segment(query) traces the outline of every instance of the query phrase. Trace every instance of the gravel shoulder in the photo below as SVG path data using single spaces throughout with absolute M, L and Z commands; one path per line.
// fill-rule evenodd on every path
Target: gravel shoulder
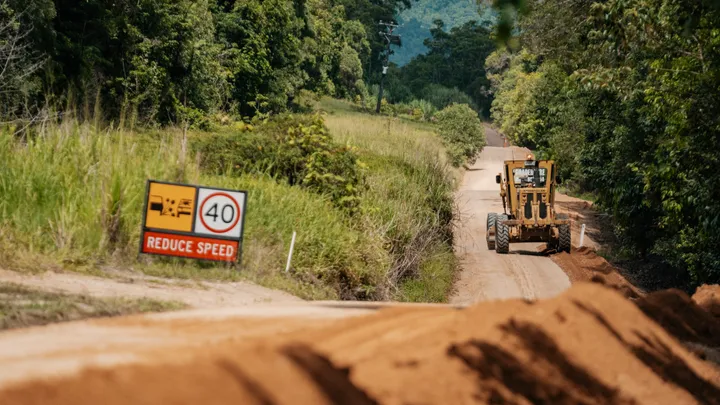
M 257 304 L 301 302 L 302 300 L 287 293 L 262 287 L 246 282 L 219 283 L 209 282 L 192 282 L 152 277 L 128 273 L 125 277 L 105 278 L 69 273 L 56 273 L 51 271 L 33 275 L 0 269 L 0 281 L 19 285 L 40 290 L 73 294 L 80 294 L 98 298 L 109 298 L 120 297 L 136 299 L 144 298 L 162 301 L 180 302 L 194 308 L 237 307 Z

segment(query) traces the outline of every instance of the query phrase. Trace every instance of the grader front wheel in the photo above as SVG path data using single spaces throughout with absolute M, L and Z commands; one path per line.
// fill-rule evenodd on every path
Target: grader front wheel
M 558 248 L 558 252 L 565 252 L 570 253 L 571 249 L 571 231 L 569 225 L 560 225 L 558 228 L 559 233 Z
M 500 222 L 508 220 L 508 216 L 503 214 L 503 215 L 498 216 L 496 226 L 495 244 L 495 248 L 497 253 L 506 254 L 509 252 L 510 238 L 510 227 Z
M 487 217 L 486 238 L 487 246 L 489 250 L 494 250 L 495 248 L 496 229 L 493 229 L 496 227 L 497 215 L 496 213 L 489 213 Z

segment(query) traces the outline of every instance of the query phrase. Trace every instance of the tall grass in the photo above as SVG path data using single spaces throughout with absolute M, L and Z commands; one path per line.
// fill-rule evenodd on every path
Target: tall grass
M 444 301 L 451 284 L 455 263 L 451 248 L 452 191 L 456 173 L 449 165 L 439 139 L 427 124 L 354 113 L 347 103 L 322 104 L 330 112 L 325 121 L 334 139 L 356 145 L 367 168 L 367 185 L 358 214 L 350 216 L 334 206 L 327 197 L 260 174 L 227 176 L 204 174 L 199 167 L 199 156 L 188 155 L 190 139 L 209 135 L 170 129 L 140 132 L 102 128 L 72 120 L 40 128 L 32 135 L 20 139 L 8 131 L 0 132 L 0 260 L 2 266 L 25 271 L 45 270 L 50 265 L 102 274 L 105 267 L 131 268 L 155 275 L 182 278 L 227 280 L 249 279 L 270 287 L 280 288 L 305 298 L 322 299 L 342 298 L 397 299 L 413 301 Z M 155 179 L 249 191 L 242 265 L 239 270 L 178 259 L 137 256 L 147 179 Z M 298 231 L 292 271 L 285 273 L 284 268 L 291 232 Z
M 266 285 L 283 288 L 306 298 L 338 298 L 343 291 L 341 287 L 327 283 L 342 277 L 354 279 L 370 291 L 374 285 L 381 285 L 389 260 L 379 241 L 351 227 L 325 197 L 281 184 L 262 176 L 225 177 L 201 175 L 195 156 L 185 156 L 183 132 L 174 130 L 140 133 L 117 130 L 100 130 L 90 125 L 69 121 L 60 125 L 48 127 L 31 137 L 20 139 L 8 132 L 2 132 L 0 138 L 0 229 L 0 264 L 19 270 L 44 270 L 38 263 L 76 267 L 83 266 L 97 269 L 99 265 L 132 266 L 152 274 L 198 278 L 208 277 L 226 279 L 249 278 Z M 142 213 L 147 179 L 153 179 L 249 190 L 243 265 L 240 272 L 179 260 L 146 257 L 137 262 Z M 293 274 L 284 274 L 283 269 L 292 230 L 298 231 Z M 353 295 L 372 293 L 352 291 Z
M 177 163 L 181 144 L 171 131 L 158 136 L 158 142 L 151 143 L 130 133 L 112 130 L 100 131 L 86 124 L 82 125 L 69 121 L 60 125 L 50 127 L 25 139 L 18 139 L 8 132 L 2 132 L 0 139 L 0 160 L 4 163 L 0 175 L 0 227 L 3 231 L 2 242 L 11 244 L 30 253 L 51 254 L 62 259 L 74 259 L 97 260 L 112 253 L 125 254 L 136 251 L 146 179 L 151 178 L 185 181 L 186 177 L 178 178 L 178 173 L 194 174 L 191 166 L 181 171 Z
M 326 118 L 326 124 L 337 140 L 351 143 L 359 148 L 362 160 L 368 165 L 368 189 L 362 206 L 365 213 L 365 232 L 381 236 L 392 256 L 393 264 L 387 276 L 392 295 L 396 298 L 412 301 L 444 301 L 451 286 L 456 264 L 452 251 L 452 234 L 451 223 L 454 207 L 452 196 L 455 182 L 459 177 L 459 172 L 450 166 L 440 140 L 433 132 L 433 126 L 399 119 L 357 114 L 345 111 L 341 113 L 329 114 Z M 336 107 L 337 101 L 323 103 L 329 111 L 343 111 Z

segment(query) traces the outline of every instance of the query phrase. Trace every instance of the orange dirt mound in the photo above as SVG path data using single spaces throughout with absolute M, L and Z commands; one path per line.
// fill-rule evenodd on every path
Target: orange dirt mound
M 517 300 L 489 302 L 465 309 L 437 308 L 389 308 L 372 315 L 338 321 L 332 325 L 284 335 L 269 334 L 263 340 L 241 341 L 229 339 L 220 341 L 209 332 L 204 343 L 195 329 L 193 345 L 168 344 L 141 365 L 128 365 L 107 369 L 89 369 L 78 375 L 55 380 L 30 381 L 0 390 L 0 404 L 200 404 L 631 404 L 720 404 L 720 368 L 692 354 L 697 352 L 681 344 L 678 339 L 704 343 L 720 339 L 716 325 L 703 328 L 704 314 L 687 296 L 674 291 L 647 296 L 636 305 L 613 290 L 593 283 L 579 283 L 557 298 L 535 302 Z M 182 353 L 184 360 L 167 363 L 167 354 Z M 235 327 L 232 321 L 220 320 L 227 329 Z
M 696 293 L 692 297 L 693 301 L 697 303 L 700 307 L 707 311 L 715 317 L 720 319 L 720 285 L 703 285 L 697 289 Z
M 609 263 L 602 257 L 596 254 L 593 250 L 586 247 L 577 249 L 573 249 L 572 254 L 564 253 L 555 254 L 551 256 L 552 260 L 566 273 L 572 283 L 583 282 L 591 282 L 605 285 L 618 291 L 626 297 L 631 298 L 638 298 L 642 293 L 620 274 L 618 270 Z
M 666 290 L 649 294 L 639 299 L 636 303 L 643 312 L 662 326 L 671 334 L 680 340 L 693 342 L 711 346 L 720 346 L 720 322 L 709 313 L 696 304 L 688 295 L 679 290 Z

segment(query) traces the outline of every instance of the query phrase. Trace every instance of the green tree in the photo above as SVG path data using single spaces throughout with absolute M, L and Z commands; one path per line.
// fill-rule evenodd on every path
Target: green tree
M 720 86 L 720 51 L 717 28 L 720 23 L 720 10 L 712 0 L 691 2 L 679 0 L 609 0 L 604 2 L 585 0 L 533 0 L 526 3 L 529 13 L 519 19 L 519 39 L 527 51 L 492 55 L 486 62 L 496 99 L 493 108 L 494 117 L 520 142 L 541 148 L 572 165 L 571 175 L 576 183 L 596 194 L 600 204 L 612 212 L 617 231 L 627 251 L 640 257 L 657 256 L 697 283 L 720 281 L 720 255 L 715 247 L 720 245 L 720 201 L 716 151 L 720 145 L 720 103 L 714 91 Z M 524 55 L 532 55 L 531 63 L 522 63 Z
M 445 145 L 452 164 L 457 167 L 466 162 L 472 164 L 475 160 L 486 144 L 486 140 L 483 127 L 476 111 L 464 104 L 453 104 L 436 114 L 438 125 L 438 132 Z
M 39 91 L 39 81 L 34 75 L 45 63 L 45 59 L 37 55 L 32 50 L 32 44 L 29 39 L 31 32 L 20 23 L 24 13 L 18 14 L 5 2 L 0 2 L 0 120 L 9 121 L 28 112 L 25 108 L 25 101 Z
M 48 1 L 36 0 L 27 5 L 16 1 L 11 3 L 16 11 L 28 10 L 22 20 L 26 30 L 31 30 L 34 49 L 50 58 L 47 71 L 39 76 L 44 82 L 45 92 L 57 96 L 74 97 L 68 103 L 90 103 L 100 94 L 103 107 L 110 116 L 117 116 L 123 108 L 137 111 L 142 119 L 166 122 L 178 120 L 182 105 L 185 111 L 196 109 L 206 112 L 218 107 L 224 95 L 224 72 L 219 61 L 220 48 L 214 45 L 214 25 L 207 0 L 195 1 L 146 0 L 109 2 L 96 0 L 78 2 L 63 0 Z
M 445 32 L 443 21 L 437 20 L 431 32 L 432 37 L 424 42 L 429 50 L 427 54 L 416 57 L 400 70 L 400 79 L 417 98 L 422 97 L 428 85 L 435 84 L 450 88 L 456 88 L 470 96 L 474 104 L 482 111 L 486 113 L 490 105 L 489 89 L 490 85 L 485 71 L 484 60 L 495 50 L 495 43 L 491 38 L 490 28 L 486 25 L 480 25 L 473 21 Z
M 190 121 L 203 124 L 207 115 L 219 109 L 234 110 L 244 116 L 252 115 L 259 109 L 265 112 L 279 112 L 287 108 L 303 89 L 319 93 L 352 96 L 363 91 L 358 81 L 363 77 L 362 58 L 372 51 L 362 22 L 347 19 L 344 6 L 331 0 L 250 0 L 241 2 L 228 0 L 148 0 L 128 1 L 89 0 L 80 2 L 64 0 L 32 0 L 28 3 L 8 0 L 9 9 L 17 14 L 32 49 L 49 59 L 46 71 L 34 77 L 42 81 L 44 91 L 35 93 L 50 96 L 50 103 L 61 107 L 93 104 L 97 97 L 109 119 L 130 113 L 141 122 L 165 123 Z
M 392 58 L 400 66 L 407 64 L 416 56 L 427 53 L 428 49 L 424 44 L 425 40 L 431 37 L 430 31 L 433 27 L 436 20 L 444 21 L 448 30 L 471 21 L 477 21 L 480 26 L 486 23 L 493 25 L 497 17 L 497 13 L 491 4 L 483 3 L 477 4 L 472 1 L 434 0 L 418 0 L 411 8 L 404 10 L 398 14 L 398 19 L 402 26 L 400 30 L 403 40 L 403 45 Z
M 348 20 L 361 22 L 365 29 L 367 41 L 369 45 L 368 52 L 360 54 L 361 60 L 366 71 L 366 80 L 375 83 L 379 82 L 380 74 L 382 70 L 382 66 L 381 55 L 386 47 L 385 40 L 378 35 L 379 30 L 377 25 L 379 21 L 393 21 L 399 11 L 410 8 L 414 0 L 332 0 L 332 5 L 342 5 L 346 12 L 346 16 Z

